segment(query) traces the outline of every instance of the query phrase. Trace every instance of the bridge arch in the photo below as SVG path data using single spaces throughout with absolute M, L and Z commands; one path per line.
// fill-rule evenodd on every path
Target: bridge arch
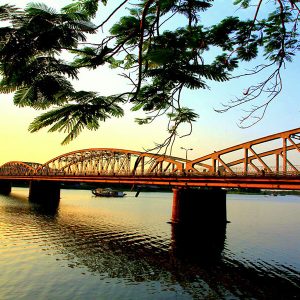
M 0 167 L 0 175 L 8 176 L 12 175 L 13 176 L 23 176 L 34 175 L 36 168 L 41 164 L 36 163 L 32 163 L 19 161 L 11 161 L 4 164 Z
M 56 157 L 50 160 L 36 169 L 36 175 L 43 175 L 110 175 L 137 175 L 135 176 L 162 174 L 180 174 L 183 170 L 184 165 L 183 160 L 175 157 L 161 155 L 129 150 L 108 148 L 91 148 L 70 152 Z
M 300 149 L 300 128 L 294 129 L 267 136 L 218 151 L 212 153 L 188 162 L 187 161 L 186 170 L 193 173 L 200 173 L 230 175 L 261 175 L 263 174 L 284 175 L 288 173 L 299 175 L 300 173 L 299 159 Z M 275 148 L 274 145 L 280 146 Z

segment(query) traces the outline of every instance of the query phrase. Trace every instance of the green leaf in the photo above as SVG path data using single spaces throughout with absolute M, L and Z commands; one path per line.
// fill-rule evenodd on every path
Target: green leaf
M 124 115 L 124 113 L 118 103 L 124 101 L 123 97 L 117 95 L 106 97 L 98 96 L 97 93 L 81 91 L 72 94 L 71 100 L 77 103 L 72 104 L 65 104 L 64 106 L 53 109 L 35 118 L 29 127 L 29 132 L 35 132 L 45 127 L 52 125 L 49 130 L 50 133 L 56 131 L 68 133 L 62 143 L 63 144 L 67 144 L 77 137 L 85 127 L 89 130 L 97 130 L 100 126 L 99 122 L 107 119 L 111 117 L 120 117 Z
M 144 105 L 144 103 L 139 103 L 137 104 L 130 109 L 133 111 L 137 111 L 141 109 Z
M 243 7 L 245 9 L 249 7 L 250 3 L 251 0 L 235 0 L 234 3 L 234 5 L 236 5 L 240 4 L 242 8 Z

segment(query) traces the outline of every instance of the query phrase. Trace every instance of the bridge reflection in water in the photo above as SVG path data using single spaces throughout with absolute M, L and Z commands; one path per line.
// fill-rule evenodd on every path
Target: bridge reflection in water
M 156 256 L 155 260 L 157 260 L 157 256 L 162 255 L 164 256 L 165 263 L 169 263 L 171 258 L 172 262 L 182 263 L 186 262 L 195 263 L 199 263 L 202 265 L 211 265 L 218 262 L 221 258 L 222 251 L 224 250 L 224 246 L 226 235 L 226 222 L 214 224 L 192 219 L 188 222 L 184 223 L 167 222 L 170 226 L 171 244 L 164 249 L 159 249 L 155 247 Z M 29 202 L 29 207 L 33 213 L 43 216 L 55 218 L 59 212 L 59 205 L 41 205 L 33 202 Z M 155 249 L 145 243 L 145 248 L 143 248 L 143 243 L 132 244 L 129 239 L 126 251 L 130 258 L 134 253 L 134 257 L 138 257 L 140 253 L 147 256 Z M 92 236 L 84 234 L 83 238 L 87 244 L 91 245 L 95 244 L 93 228 L 87 228 L 79 231 L 92 232 Z M 116 247 L 116 251 L 120 245 L 114 245 L 113 238 L 111 241 L 107 240 L 103 243 L 107 243 L 108 248 L 112 250 Z M 126 233 L 124 233 L 124 246 L 127 242 Z M 118 232 L 123 229 L 117 228 L 111 228 L 112 232 L 114 229 Z M 68 223 L 63 224 L 64 228 L 71 227 Z M 98 231 L 97 236 L 106 235 L 106 234 Z M 157 263 L 157 267 L 160 266 L 161 261 Z M 81 238 L 77 236 L 76 240 Z M 147 238 L 148 237 L 144 237 L 146 242 Z M 93 223 L 89 225 L 93 227 Z M 76 235 L 81 233 L 76 233 Z M 87 250 L 91 251 L 92 249 Z
M 230 261 L 230 257 L 222 258 L 222 252 L 225 246 L 226 236 L 226 225 L 221 228 L 214 228 L 204 225 L 195 227 L 189 232 L 181 231 L 181 227 L 165 224 L 171 232 L 171 241 L 167 243 L 167 238 L 163 236 L 166 229 L 159 230 L 159 236 L 155 236 L 156 226 L 152 233 L 145 231 L 145 227 L 138 227 L 119 220 L 113 220 L 105 209 L 105 204 L 99 206 L 103 207 L 104 213 L 96 212 L 93 201 L 90 206 L 94 213 L 84 209 L 89 204 L 79 205 L 86 202 L 88 198 L 77 196 L 74 204 L 75 191 L 64 192 L 61 210 L 54 212 L 40 211 L 35 204 L 29 204 L 30 212 L 33 216 L 33 221 L 24 211 L 23 222 L 30 224 L 29 229 L 36 231 L 35 238 L 35 244 L 40 231 L 43 248 L 53 255 L 55 251 L 65 258 L 70 268 L 79 269 L 79 273 L 88 271 L 100 278 L 99 285 L 103 281 L 109 282 L 115 279 L 120 282 L 124 278 L 128 283 L 128 289 L 133 286 L 146 281 L 150 286 L 156 282 L 170 284 L 162 288 L 166 290 L 174 288 L 174 283 L 178 283 L 190 297 L 197 299 L 211 299 L 225 298 L 228 293 L 233 296 L 258 299 L 263 296 L 277 296 L 276 292 L 286 289 L 286 295 L 296 295 L 298 288 L 288 281 L 273 273 L 268 274 L 266 270 L 261 269 L 261 273 L 253 267 L 244 265 L 236 260 Z M 142 201 L 134 198 L 132 192 L 132 198 L 126 200 L 135 202 Z M 115 204 L 119 203 L 121 206 L 123 200 L 115 199 Z M 150 203 L 148 198 L 142 199 L 143 203 Z M 146 205 L 145 209 L 149 209 L 152 205 Z M 133 207 L 128 207 L 125 213 L 129 211 Z M 85 285 L 84 277 L 80 278 Z M 27 235 L 24 229 L 20 231 Z M 22 233 L 18 238 L 23 239 Z M 69 193 L 70 199 L 66 198 Z M 148 214 L 143 212 L 144 217 Z M 56 262 L 61 265 L 61 261 Z M 29 238 L 25 236 L 25 240 Z

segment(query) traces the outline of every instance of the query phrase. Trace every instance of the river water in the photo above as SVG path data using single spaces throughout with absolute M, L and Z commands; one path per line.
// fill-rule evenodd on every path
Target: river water
M 276 196 L 227 194 L 227 217 L 230 222 L 225 228 L 212 229 L 209 225 L 182 231 L 175 228 L 169 223 L 171 215 L 172 193 L 148 192 L 141 192 L 137 199 L 134 192 L 127 192 L 126 198 L 94 198 L 88 190 L 61 190 L 61 198 L 58 210 L 50 212 L 41 209 L 27 202 L 28 188 L 14 188 L 10 196 L 0 196 L 0 300 L 17 299 L 160 299 L 300 299 L 300 196 Z

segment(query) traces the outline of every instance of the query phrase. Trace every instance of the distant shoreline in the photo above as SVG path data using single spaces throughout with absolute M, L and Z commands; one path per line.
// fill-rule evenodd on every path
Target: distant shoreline
M 145 185 L 141 186 L 139 185 L 133 186 L 126 184 L 119 184 L 111 185 L 103 184 L 69 183 L 64 183 L 60 185 L 62 189 L 86 190 L 90 190 L 97 187 L 112 187 L 117 190 L 133 191 L 150 192 L 172 192 L 172 189 L 170 187 L 160 186 L 147 186 Z M 271 195 L 275 196 L 280 195 L 282 196 L 287 195 L 293 195 L 300 196 L 300 190 L 263 190 L 252 188 L 232 188 L 230 189 L 226 189 L 228 194 L 248 194 L 267 195 Z M 12 186 L 19 187 L 29 187 L 28 182 L 17 182 Z
M 250 194 L 267 195 L 271 195 L 275 196 L 279 195 L 283 196 L 288 195 L 295 195 L 300 196 L 300 190 L 266 190 L 248 189 L 231 189 L 226 191 L 229 194 Z

